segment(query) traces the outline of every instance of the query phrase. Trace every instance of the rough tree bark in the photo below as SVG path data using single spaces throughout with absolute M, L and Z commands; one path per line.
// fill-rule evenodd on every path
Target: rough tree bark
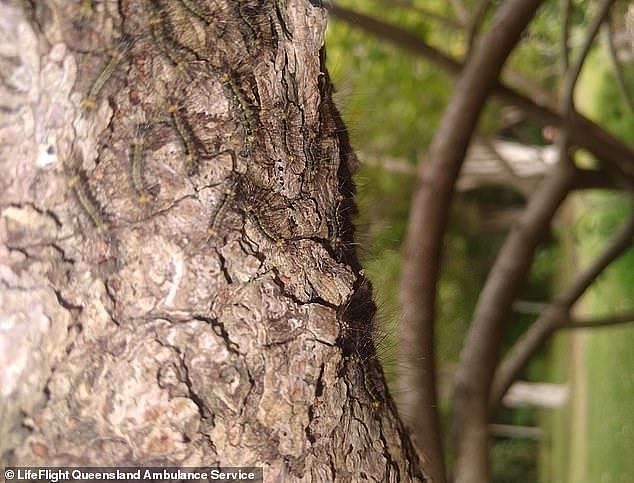
M 3 464 L 74 465 L 229 465 L 264 466 L 266 481 L 419 481 L 426 480 L 386 390 L 369 335 L 374 305 L 351 244 L 352 185 L 350 175 L 356 163 L 332 100 L 330 82 L 323 63 L 324 8 L 309 0 L 178 1 L 2 1 L 0 18 L 2 74 L 0 140 L 0 321 L 0 457 Z

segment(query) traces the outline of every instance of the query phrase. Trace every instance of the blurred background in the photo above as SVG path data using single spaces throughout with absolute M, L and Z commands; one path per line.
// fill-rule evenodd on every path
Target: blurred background
M 337 90 L 336 98 L 361 165 L 356 175 L 359 210 L 356 220 L 358 249 L 367 274 L 374 284 L 379 313 L 374 336 L 392 394 L 398 401 L 398 363 L 399 291 L 403 245 L 419 165 L 427 161 L 428 150 L 451 95 L 456 75 L 430 56 L 418 55 L 373 31 L 365 23 L 334 12 L 327 33 L 327 64 Z M 623 483 L 632 481 L 634 466 L 634 330 L 629 320 L 603 327 L 558 331 L 540 347 L 507 395 L 490 426 L 492 480 L 496 482 Z M 443 246 L 444 252 L 437 293 L 436 348 L 439 407 L 446 459 L 450 468 L 453 456 L 448 437 L 452 414 L 452 387 L 460 353 L 478 297 L 505 237 L 519 217 L 532 193 L 557 161 L 557 128 L 535 121 L 520 109 L 489 96 L 457 181 Z M 572 190 L 551 224 L 550 232 L 538 248 L 504 331 L 502 352 L 512 346 L 556 294 L 567 286 L 579 267 L 591 262 L 631 214 L 631 193 L 619 188 Z M 575 89 L 575 108 L 627 146 L 634 149 L 634 7 L 629 1 L 614 2 L 591 47 Z M 502 77 L 507 84 L 535 101 L 556 99 L 562 84 L 562 37 L 567 29 L 568 54 L 574 58 L 597 11 L 599 1 L 550 1 L 545 1 L 510 56 Z M 502 1 L 458 0 L 339 0 L 336 7 L 361 14 L 412 34 L 433 49 L 462 63 L 468 57 L 471 42 L 490 25 Z M 603 271 L 573 308 L 584 319 L 634 311 L 634 252 L 630 247 Z M 596 166 L 597 161 L 584 150 L 571 151 L 577 166 Z

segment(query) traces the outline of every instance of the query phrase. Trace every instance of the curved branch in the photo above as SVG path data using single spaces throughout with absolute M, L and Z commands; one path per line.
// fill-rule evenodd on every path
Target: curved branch
M 584 63 L 600 27 L 603 23 L 608 15 L 610 9 L 616 0 L 603 0 L 599 5 L 597 13 L 585 33 L 579 53 L 574 63 L 567 70 L 564 82 L 562 97 L 565 103 L 564 107 L 564 111 L 568 112 L 572 112 L 574 108 L 574 89 Z
M 469 50 L 472 49 L 477 35 L 481 25 L 492 2 L 492 0 L 481 0 L 477 5 L 472 17 L 469 28 L 468 38 L 468 42 Z
M 537 246 L 547 234 L 553 216 L 573 185 L 575 177 L 575 168 L 568 163 L 558 163 L 551 174 L 547 176 L 530 199 L 526 208 L 518 224 L 511 230 L 490 271 L 487 280 L 478 300 L 461 355 L 459 369 L 456 375 L 455 394 L 456 414 L 461 414 L 465 418 L 478 417 L 486 421 L 489 417 L 489 397 L 490 387 L 497 364 L 504 323 L 528 271 Z M 465 427 L 465 423 L 457 419 L 456 423 L 457 427 Z
M 465 27 L 459 20 L 436 12 L 430 9 L 414 5 L 410 2 L 403 0 L 381 0 L 386 4 L 403 8 L 416 13 L 431 20 L 435 21 L 453 30 L 461 30 Z
M 561 50 L 561 55 L 562 71 L 564 75 L 568 71 L 569 67 L 569 40 L 570 20 L 570 16 L 572 8 L 572 0 L 563 0 L 563 18 L 562 27 Z
M 634 100 L 628 88 L 623 67 L 619 60 L 614 38 L 613 20 L 609 15 L 606 22 L 607 30 L 608 49 L 614 66 L 615 76 L 623 97 L 631 113 L 634 114 Z
M 492 387 L 490 401 L 490 409 L 491 413 L 495 412 L 509 387 L 515 381 L 530 359 L 553 332 L 560 328 L 575 328 L 590 327 L 627 322 L 632 320 L 634 314 L 625 314 L 621 317 L 612 317 L 604 319 L 573 321 L 570 317 L 570 310 L 574 304 L 603 271 L 609 265 L 632 245 L 634 238 L 634 216 L 630 216 L 629 220 L 615 236 L 602 253 L 592 264 L 579 274 L 567 288 L 548 306 L 520 339 L 514 345 L 496 371 Z
M 602 0 L 599 6 L 598 13 L 586 30 L 579 53 L 573 64 L 568 67 L 565 73 L 560 103 L 561 113 L 564 121 L 558 141 L 559 157 L 560 163 L 569 161 L 570 134 L 572 120 L 572 116 L 576 111 L 574 104 L 574 92 L 581 70 L 601 25 L 605 20 L 615 0 Z M 566 46 L 565 65 L 568 65 L 567 40 L 567 25 L 565 25 L 565 30 L 564 34 L 566 41 Z M 571 5 L 567 5 L 565 23 L 568 24 L 569 9 Z
M 404 406 L 418 408 L 417 420 L 410 421 L 423 451 L 431 461 L 442 461 L 442 449 L 439 436 L 435 382 L 434 331 L 436 289 L 443 238 L 447 222 L 449 208 L 457 178 L 482 109 L 497 80 L 506 59 L 520 39 L 522 32 L 533 17 L 541 0 L 508 0 L 499 10 L 490 29 L 474 49 L 456 83 L 451 101 L 446 109 L 429 151 L 429 161 L 420 165 L 417 187 L 412 201 L 405 244 L 401 290 L 402 321 L 399 331 L 399 357 L 403 370 L 399 382 L 404 394 L 401 402 Z M 444 470 L 440 465 L 432 478 L 443 481 Z

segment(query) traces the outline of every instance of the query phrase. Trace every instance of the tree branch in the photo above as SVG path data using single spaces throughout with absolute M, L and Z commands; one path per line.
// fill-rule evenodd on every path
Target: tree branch
M 614 39 L 613 19 L 609 15 L 606 23 L 607 31 L 608 49 L 614 66 L 615 76 L 623 97 L 631 113 L 634 114 L 634 100 L 628 88 L 623 67 L 618 58 L 618 55 Z
M 562 0 L 563 5 L 563 19 L 562 26 L 561 49 L 561 54 L 562 74 L 565 75 L 568 70 L 569 66 L 569 39 L 570 21 L 570 17 L 572 6 L 572 0 Z
M 412 4 L 412 3 L 405 0 L 382 0 L 383 3 L 391 6 L 395 5 L 402 8 L 409 10 L 429 19 L 437 22 L 453 30 L 461 30 L 465 27 L 460 21 L 448 16 L 440 14 L 432 10 Z
M 574 109 L 574 89 L 584 63 L 600 27 L 603 23 L 608 15 L 610 9 L 616 0 L 603 0 L 599 5 L 597 14 L 587 29 L 583 39 L 579 53 L 574 64 L 570 66 L 567 70 L 564 82 L 562 97 L 564 101 L 564 111 L 571 113 Z
M 495 412 L 509 387 L 517 378 L 530 359 L 552 333 L 559 328 L 579 328 L 628 322 L 634 319 L 634 314 L 625 314 L 602 319 L 573 321 L 570 316 L 570 310 L 574 304 L 603 271 L 611 263 L 632 245 L 634 234 L 634 214 L 629 219 L 604 250 L 602 254 L 588 267 L 577 276 L 573 281 L 542 313 L 526 332 L 514 345 L 496 371 L 492 387 L 490 401 L 490 412 Z
M 618 314 L 610 316 L 597 318 L 571 319 L 567 324 L 561 326 L 561 329 L 597 328 L 630 323 L 634 322 L 634 312 L 627 312 L 629 313 Z
M 498 356 L 503 330 L 503 323 L 510 311 L 512 303 L 522 284 L 528 271 L 536 248 L 547 233 L 553 216 L 573 185 L 576 170 L 568 163 L 558 163 L 554 168 L 552 174 L 546 177 L 531 198 L 519 222 L 511 231 L 497 257 L 478 300 L 461 355 L 455 386 L 455 400 L 456 428 L 464 428 L 466 424 L 462 419 L 469 420 L 476 417 L 485 422 L 489 419 L 489 411 L 488 402 L 491 382 L 498 362 Z
M 354 27 L 357 27 L 377 37 L 391 41 L 400 47 L 416 55 L 423 57 L 446 70 L 454 74 L 460 72 L 462 65 L 457 61 L 435 48 L 422 41 L 419 37 L 407 31 L 369 16 L 335 4 L 328 4 L 329 11 L 335 18 L 345 22 Z
M 462 0 L 449 0 L 450 5 L 451 4 L 454 11 L 456 15 L 464 25 L 468 24 L 469 20 L 469 13 L 467 8 Z
M 609 11 L 615 0 L 602 0 L 599 6 L 598 13 L 588 27 L 584 36 L 579 53 L 573 64 L 568 67 L 565 73 L 560 102 L 561 113 L 564 121 L 558 141 L 559 157 L 559 163 L 569 162 L 570 133 L 572 116 L 576 111 L 574 104 L 574 92 L 581 70 L 600 27 L 609 13 Z M 566 28 L 565 35 L 566 50 L 567 52 L 567 37 L 568 33 Z M 568 54 L 566 52 L 565 61 L 565 65 L 568 65 Z M 565 13 L 568 18 L 569 15 L 569 5 Z M 564 22 L 569 22 L 567 17 Z
M 481 0 L 477 5 L 470 22 L 468 36 L 468 42 L 469 50 L 472 49 L 477 35 L 481 25 L 492 2 L 492 0 Z
M 427 44 L 415 35 L 392 25 L 339 6 L 330 5 L 329 10 L 333 16 L 378 37 L 392 42 L 407 51 L 426 59 L 454 75 L 462 70 L 461 63 Z M 587 150 L 605 165 L 611 165 L 618 168 L 620 174 L 634 184 L 634 153 L 624 144 L 590 120 L 578 113 L 572 113 L 569 125 L 571 142 Z M 504 101 L 519 108 L 535 121 L 544 125 L 560 126 L 564 124 L 562 116 L 556 112 L 549 98 L 542 98 L 533 100 L 497 81 L 493 91 L 494 95 Z

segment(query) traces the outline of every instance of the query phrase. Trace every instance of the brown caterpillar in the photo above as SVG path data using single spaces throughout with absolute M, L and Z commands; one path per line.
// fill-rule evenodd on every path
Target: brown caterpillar
M 180 116 L 178 107 L 172 103 L 168 108 L 168 112 L 170 113 L 177 131 L 182 140 L 185 147 L 186 161 L 185 165 L 188 174 L 193 174 L 196 170 L 195 160 L 196 146 L 195 140 L 190 131 L 190 129 L 185 120 Z
M 240 119 L 245 135 L 245 143 L 250 144 L 254 141 L 253 136 L 256 124 L 253 115 L 248 106 L 247 101 L 232 76 L 227 71 L 221 76 L 221 82 L 230 93 L 238 107 L 240 112 Z
M 166 36 L 164 22 L 161 18 L 159 13 L 154 8 L 148 19 L 149 24 L 153 40 L 159 49 L 175 68 L 178 72 L 182 73 L 186 72 L 185 62 L 178 56 L 177 51 L 170 43 L 171 43 Z
M 243 205 L 245 216 L 262 236 L 277 247 L 279 248 L 283 247 L 287 243 L 284 239 L 276 237 L 275 235 L 271 233 L 263 226 L 258 218 L 252 205 L 248 204 Z
M 67 184 L 69 188 L 72 188 L 80 204 L 93 223 L 98 232 L 103 231 L 104 226 L 104 222 L 96 206 L 93 202 L 85 186 L 85 182 L 79 174 L 77 174 L 70 179 Z
M 209 226 L 207 230 L 208 235 L 213 236 L 217 235 L 216 229 L 222 214 L 225 210 L 228 205 L 229 200 L 233 197 L 233 191 L 229 188 L 224 190 L 222 197 L 218 206 L 212 215 Z
M 194 1 L 190 0 L 180 0 L 180 3 L 190 12 L 204 22 L 208 24 L 213 23 L 214 19 L 213 17 L 209 15 L 202 11 Z
M 100 73 L 93 83 L 86 98 L 82 102 L 82 106 L 87 109 L 96 109 L 98 96 L 104 86 L 113 74 L 124 57 L 131 44 L 130 39 L 126 37 L 121 43 L 118 49 L 116 49 L 102 69 Z
M 139 125 L 134 139 L 133 140 L 131 166 L 131 176 L 132 184 L 138 196 L 139 203 L 144 204 L 150 201 L 151 197 L 145 187 L 142 174 L 143 165 L 144 141 L 142 135 L 142 126 Z

